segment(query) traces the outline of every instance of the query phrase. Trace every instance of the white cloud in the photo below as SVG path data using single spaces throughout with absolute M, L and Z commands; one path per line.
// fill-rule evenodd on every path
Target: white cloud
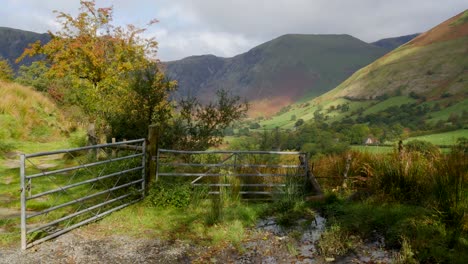
M 464 10 L 468 5 L 468 0 L 450 0 L 446 1 L 434 0 L 355 0 L 351 1 L 341 0 L 240 0 L 233 1 L 208 0 L 96 0 L 98 7 L 114 6 L 114 19 L 116 24 L 122 25 L 131 23 L 141 27 L 154 18 L 160 19 L 160 23 L 146 33 L 155 34 L 160 44 L 160 58 L 164 60 L 172 60 L 195 54 L 214 54 L 220 56 L 232 56 L 245 51 L 260 43 L 288 33 L 320 34 L 349 34 L 366 41 L 374 41 L 382 38 L 391 37 L 425 31 Z M 79 1 L 49 0 L 4 0 L 0 12 L 0 26 L 4 26 L 39 32 L 57 28 L 53 10 L 58 10 L 74 14 L 78 13 Z
M 159 56 L 162 61 L 171 60 L 174 58 L 181 58 L 193 55 L 212 54 L 223 57 L 230 57 L 247 50 L 262 42 L 245 38 L 245 37 L 239 34 L 232 34 L 223 32 L 197 31 L 171 33 L 167 30 L 161 29 L 154 32 L 159 43 Z M 169 54 L 172 56 L 167 56 Z

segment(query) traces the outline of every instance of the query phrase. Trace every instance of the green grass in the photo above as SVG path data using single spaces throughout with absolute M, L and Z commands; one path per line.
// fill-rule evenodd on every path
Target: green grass
M 2 202 L 0 207 L 18 211 L 20 210 L 20 183 L 19 168 L 10 168 L 6 165 L 16 163 L 19 167 L 19 156 L 9 160 L 4 156 L 0 154 L 0 195 L 4 199 L 8 198 L 7 202 Z M 27 141 L 15 141 L 13 150 L 21 153 L 32 154 L 32 153 L 79 147 L 85 134 L 83 131 L 78 131 L 71 134 L 69 138 L 61 138 L 57 141 L 43 142 L 43 143 Z M 70 183 L 70 174 L 64 175 L 57 175 L 49 177 L 43 177 L 32 180 L 33 189 L 32 194 L 56 188 Z M 0 234 L 0 246 L 7 246 L 19 241 L 20 232 L 19 227 L 20 218 L 2 219 L 0 216 L 0 222 L 7 233 Z M 40 199 L 28 201 L 28 210 L 39 211 L 54 205 L 70 201 L 69 197 L 65 195 L 49 195 L 47 200 Z M 55 169 L 66 166 L 68 167 L 72 164 L 76 164 L 73 160 L 61 159 L 54 159 L 32 158 L 34 164 L 45 163 L 57 166 Z M 81 186 L 73 189 L 73 197 L 80 196 L 80 193 L 89 193 L 89 186 Z M 61 210 L 47 214 L 45 218 L 58 218 L 63 216 L 63 213 L 73 209 L 65 208 L 65 210 Z M 44 221 L 44 217 L 37 217 L 28 221 L 30 225 L 40 221 Z M 35 173 L 40 172 L 36 169 L 29 169 L 27 173 Z M 32 166 L 29 162 L 27 167 L 31 168 Z
M 468 138 L 468 129 L 462 129 L 458 130 L 435 134 L 420 136 L 415 137 L 411 137 L 403 141 L 405 143 L 412 140 L 420 140 L 427 141 L 435 145 L 454 145 L 457 143 L 457 139 L 463 137 Z
M 468 99 L 465 99 L 455 104 L 436 112 L 433 112 L 430 114 L 431 118 L 427 120 L 430 123 L 435 123 L 441 120 L 446 121 L 450 116 L 453 113 L 460 115 L 464 110 L 468 110 Z
M 468 11 L 465 11 L 460 18 L 459 18 L 455 21 L 450 24 L 452 26 L 457 26 L 461 25 L 465 23 L 468 23 Z
M 399 106 L 404 104 L 411 103 L 415 102 L 417 100 L 408 97 L 406 96 L 395 96 L 383 101 L 376 104 L 366 109 L 363 113 L 363 115 L 365 115 L 377 113 L 385 110 L 393 106 Z
M 353 145 L 352 144 L 351 149 L 356 151 L 369 153 L 376 154 L 380 154 L 391 153 L 394 151 L 394 147 L 388 146 L 373 146 L 371 145 L 367 146 L 357 145 Z
M 176 239 L 193 241 L 203 245 L 210 245 L 219 246 L 228 243 L 238 246 L 245 237 L 246 233 L 245 228 L 254 226 L 257 219 L 264 210 L 265 205 L 261 204 L 231 204 L 226 206 L 223 210 L 223 220 L 213 225 L 208 224 L 211 207 L 211 200 L 206 200 L 197 206 L 191 206 L 187 208 L 154 208 L 145 206 L 143 202 L 124 209 L 112 214 L 96 224 L 93 228 L 106 234 L 126 234 L 140 237 L 159 238 L 170 240 Z

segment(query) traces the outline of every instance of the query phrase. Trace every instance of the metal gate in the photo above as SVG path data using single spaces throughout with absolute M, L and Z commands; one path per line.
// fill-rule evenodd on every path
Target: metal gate
M 293 180 L 295 184 L 304 185 L 307 176 L 308 164 L 307 153 L 297 152 L 263 151 L 186 151 L 159 149 L 157 156 L 156 181 L 160 177 L 185 177 L 194 187 L 201 186 L 209 187 L 209 194 L 220 194 L 221 188 L 238 188 L 238 192 L 242 199 L 269 200 L 275 198 L 275 194 L 282 194 Z
M 21 248 L 25 249 L 41 242 L 58 236 L 75 228 L 95 220 L 138 201 L 144 197 L 145 181 L 145 139 L 127 141 L 79 148 L 32 154 L 21 154 L 20 159 L 21 197 Z

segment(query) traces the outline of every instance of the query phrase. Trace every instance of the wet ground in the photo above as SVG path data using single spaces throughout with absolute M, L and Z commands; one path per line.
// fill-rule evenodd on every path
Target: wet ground
M 383 238 L 377 236 L 375 241 L 360 244 L 357 248 L 345 256 L 336 259 L 323 257 L 317 252 L 316 244 L 325 228 L 326 220 L 318 215 L 314 221 L 300 220 L 292 228 L 283 228 L 277 224 L 274 218 L 270 218 L 259 221 L 256 227 L 249 231 L 248 239 L 244 240 L 238 245 L 218 245 L 211 247 L 203 246 L 185 241 L 165 241 L 157 239 L 145 239 L 127 236 L 118 236 L 98 237 L 87 227 L 80 228 L 51 241 L 46 242 L 25 251 L 16 248 L 6 249 L 0 249 L 0 264 L 31 263 L 139 263 L 277 263 L 391 263 L 392 257 L 395 253 L 383 249 L 384 243 Z

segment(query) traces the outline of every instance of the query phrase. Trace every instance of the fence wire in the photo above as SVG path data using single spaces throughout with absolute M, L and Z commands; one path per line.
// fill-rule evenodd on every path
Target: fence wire
M 24 154 L 20 155 L 21 199 L 21 248 L 25 249 L 49 239 L 56 237 L 75 228 L 95 220 L 140 200 L 144 197 L 145 181 L 145 139 L 84 147 L 80 148 L 32 154 Z

